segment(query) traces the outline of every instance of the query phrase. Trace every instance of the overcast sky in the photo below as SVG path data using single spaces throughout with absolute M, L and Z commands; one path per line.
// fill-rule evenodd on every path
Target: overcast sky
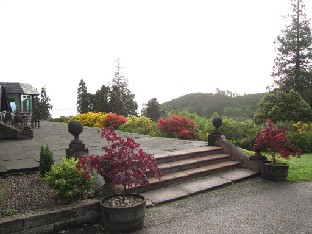
M 52 116 L 76 115 L 77 90 L 80 79 L 84 79 L 89 92 L 94 93 L 102 86 L 112 81 L 116 65 L 115 59 L 119 58 L 124 76 L 128 79 L 129 89 L 135 94 L 139 109 L 151 98 L 157 98 L 161 103 L 186 94 L 199 92 L 206 93 L 214 93 L 217 88 L 243 94 L 266 92 L 266 86 L 272 84 L 271 74 L 275 53 L 274 40 L 284 25 L 282 16 L 290 12 L 290 0 L 284 0 L 154 0 L 113 0 L 89 1 L 71 0 L 20 0 L 0 0 L 0 80 L 4 82 L 15 82 L 30 83 L 40 91 L 44 85 L 53 106 Z M 305 0 L 308 17 L 312 18 L 312 1 Z

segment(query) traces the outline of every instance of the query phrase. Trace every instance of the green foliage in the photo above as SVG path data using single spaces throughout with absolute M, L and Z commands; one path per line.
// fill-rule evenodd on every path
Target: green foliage
M 260 124 L 264 119 L 268 118 L 275 122 L 296 121 L 294 122 L 301 121 L 309 121 L 312 116 L 312 112 L 311 108 L 307 102 L 301 97 L 299 93 L 293 90 L 288 91 L 290 92 L 279 91 L 268 93 L 261 99 L 259 107 L 254 116 L 254 119 L 256 123 Z
M 157 121 L 161 116 L 162 115 L 162 111 L 160 109 L 160 105 L 157 99 L 158 98 L 153 98 L 149 100 L 147 104 L 145 104 L 144 108 L 142 110 L 142 115 L 143 115 L 153 120 L 153 121 Z
M 169 112 L 173 110 L 181 111 L 186 110 L 191 113 L 195 113 L 199 116 L 209 118 L 213 113 L 217 112 L 221 116 L 225 116 L 231 117 L 238 120 L 244 120 L 252 118 L 254 113 L 258 106 L 260 100 L 264 94 L 251 94 L 241 95 L 241 96 L 237 94 L 233 95 L 230 91 L 222 92 L 219 90 L 217 94 L 207 93 L 198 93 L 188 94 L 164 103 L 160 105 L 160 108 Z
M 114 77 L 112 81 L 112 87 L 110 93 L 109 106 L 110 104 L 110 111 L 119 115 L 125 115 L 123 116 L 132 115 L 137 115 L 137 110 L 138 106 L 136 102 L 134 100 L 135 96 L 128 88 L 128 82 L 126 78 L 122 75 L 121 70 L 119 59 L 117 59 L 117 63 L 116 67 L 117 69 L 114 75 Z
M 18 213 L 18 210 L 17 210 L 13 208 L 8 208 L 4 210 L 0 210 L 0 217 L 12 216 Z
M 95 103 L 94 112 L 110 112 L 109 101 L 109 97 L 110 89 L 108 86 L 102 85 L 101 89 L 97 90 L 95 96 Z
M 49 149 L 48 144 L 45 148 L 43 145 L 41 147 L 40 154 L 39 171 L 42 176 L 43 176 L 48 172 L 50 171 L 53 164 L 54 164 L 53 155 L 51 151 Z
M 291 14 L 284 18 L 287 24 L 275 41 L 277 54 L 274 63 L 272 75 L 274 78 L 275 83 L 281 90 L 286 91 L 293 89 L 296 91 L 312 106 L 312 95 L 311 91 L 312 87 L 312 55 L 311 51 L 312 41 L 310 22 L 305 13 L 305 8 L 303 0 L 292 0 L 292 9 Z
M 244 122 L 235 121 L 235 120 L 231 118 L 223 117 L 222 120 L 222 124 L 220 128 L 220 131 L 225 135 L 227 139 L 237 146 L 245 149 L 252 150 L 252 142 L 256 134 L 259 129 L 259 126 L 255 125 L 253 121 L 249 120 Z
M 79 86 L 77 90 L 77 112 L 80 113 L 87 113 L 88 111 L 88 98 L 87 87 L 85 82 L 82 78 L 79 83 Z
M 294 144 L 296 145 L 304 151 L 302 152 L 308 153 L 312 152 L 312 132 L 303 132 L 291 131 L 287 131 L 287 135 L 292 144 Z
M 48 121 L 53 122 L 57 122 L 64 123 L 68 123 L 71 118 L 73 118 L 73 116 L 61 116 L 58 118 L 53 118 Z
M 81 198 L 89 194 L 93 190 L 95 180 L 93 175 L 91 175 L 91 178 L 84 178 L 83 176 L 84 170 L 77 171 L 77 167 L 78 159 L 72 158 L 68 159 L 63 157 L 59 165 L 55 164 L 52 166 L 51 171 L 45 174 L 44 180 L 47 184 L 50 187 L 57 190 L 60 196 L 71 198 Z
M 51 100 L 47 95 L 45 86 L 44 88 L 43 86 L 41 90 L 40 98 L 36 96 L 34 99 L 33 110 L 34 114 L 39 115 L 40 119 L 46 120 L 51 118 L 50 110 L 52 110 L 53 106 L 49 103 Z

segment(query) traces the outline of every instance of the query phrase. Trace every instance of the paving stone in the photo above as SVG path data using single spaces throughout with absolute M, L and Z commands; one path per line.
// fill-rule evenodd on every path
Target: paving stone
M 235 169 L 234 169 L 230 171 L 223 172 L 217 175 L 219 176 L 226 179 L 234 181 L 236 181 L 249 177 L 256 175 L 258 172 L 253 171 L 248 169 L 241 168 Z
M 1 165 L 6 167 L 8 171 L 12 170 L 29 169 L 38 168 L 39 166 L 38 162 L 36 160 L 32 159 L 24 159 L 20 160 L 16 160 L 4 161 L 3 165 Z
M 232 181 L 227 179 L 216 176 L 206 176 L 208 177 L 204 177 L 194 180 L 185 182 L 180 184 L 176 186 L 177 188 L 187 192 L 187 193 L 192 194 L 202 192 L 210 189 L 215 188 L 222 186 L 227 185 L 232 183 Z
M 150 201 L 155 205 L 160 204 L 165 202 L 174 200 L 189 196 L 188 195 L 188 193 L 175 187 L 171 186 L 171 187 L 160 188 L 160 189 L 148 191 L 140 194 Z
M 5 163 L 0 160 L 0 173 L 6 173 L 7 172 L 7 168 L 4 166 L 3 167 L 4 164 Z

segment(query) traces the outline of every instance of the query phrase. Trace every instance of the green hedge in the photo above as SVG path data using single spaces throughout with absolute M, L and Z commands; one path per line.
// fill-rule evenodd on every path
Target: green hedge
M 303 150 L 304 153 L 308 153 L 312 152 L 312 132 L 303 132 L 291 131 L 287 131 L 287 135 L 292 144 L 294 144 L 296 145 Z

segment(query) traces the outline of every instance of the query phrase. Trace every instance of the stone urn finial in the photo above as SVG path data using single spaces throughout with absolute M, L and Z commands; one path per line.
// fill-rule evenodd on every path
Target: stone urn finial
M 213 118 L 212 123 L 214 127 L 218 130 L 222 124 L 222 118 L 218 117 L 214 117 L 216 118 Z
M 83 131 L 83 127 L 82 123 L 77 120 L 73 119 L 75 120 L 70 121 L 68 124 L 68 132 L 72 134 L 74 136 L 74 140 L 72 140 L 72 143 L 83 143 L 81 142 L 83 141 L 79 140 L 79 136 L 82 132 Z
M 74 141 L 73 139 L 69 145 L 69 148 L 66 148 L 66 158 L 75 157 L 77 158 L 83 155 L 88 155 L 88 150 L 83 143 L 83 141 L 79 139 L 79 136 L 82 132 L 83 131 L 83 127 L 82 123 L 77 120 L 73 120 L 68 123 L 68 132 L 72 134 L 74 137 Z

